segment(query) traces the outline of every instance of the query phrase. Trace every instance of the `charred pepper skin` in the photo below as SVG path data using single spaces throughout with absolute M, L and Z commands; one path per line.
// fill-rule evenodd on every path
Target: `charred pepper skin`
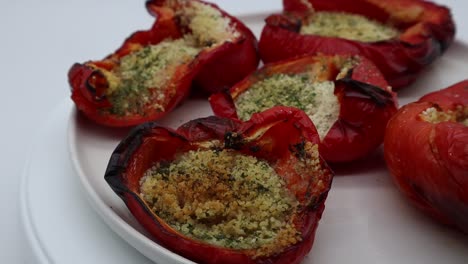
M 252 85 L 268 76 L 281 73 L 287 74 L 301 73 L 308 70 L 313 72 L 316 67 L 327 65 L 328 71 L 322 73 L 326 80 L 335 82 L 334 94 L 338 97 L 340 108 L 339 116 L 321 142 L 320 149 L 321 154 L 327 162 L 339 163 L 348 162 L 363 158 L 376 149 L 382 144 L 387 122 L 397 110 L 397 101 L 396 94 L 392 92 L 379 70 L 369 60 L 358 56 L 339 55 L 333 56 L 325 55 L 307 56 L 267 64 L 234 86 L 227 92 L 212 95 L 209 99 L 212 108 L 215 115 L 238 120 L 237 110 L 234 101 L 240 94 L 248 90 Z M 342 66 L 336 64 L 335 61 L 345 61 L 349 59 L 354 59 L 359 62 L 343 76 L 336 80 Z
M 74 64 L 69 71 L 68 78 L 72 93 L 71 97 L 77 108 L 91 120 L 102 125 L 114 127 L 131 127 L 149 121 L 157 120 L 165 116 L 188 97 L 192 88 L 207 93 L 217 92 L 230 86 L 257 68 L 259 57 L 257 50 L 257 42 L 252 32 L 241 22 L 220 9 L 215 5 L 196 0 L 190 2 L 203 3 L 219 11 L 223 17 L 229 19 L 231 25 L 239 35 L 231 41 L 226 41 L 217 46 L 202 50 L 195 58 L 183 64 L 178 66 L 174 74 L 160 92 L 166 98 L 162 110 L 153 107 L 152 102 L 145 103 L 143 110 L 137 113 L 117 114 L 111 111 L 113 104 L 105 94 L 109 86 L 109 81 L 101 70 L 111 71 L 116 68 L 123 57 L 133 52 L 136 46 L 144 47 L 157 44 L 168 39 L 179 39 L 183 37 L 186 31 L 178 19 L 173 5 L 180 2 L 179 11 L 187 1 L 152 0 L 145 3 L 149 12 L 156 20 L 149 30 L 135 32 L 125 40 L 122 46 L 102 60 Z M 211 78 L 210 73 L 218 73 L 219 78 Z M 222 68 L 224 74 L 219 74 Z
M 440 91 L 434 92 L 422 97 L 419 101 L 403 106 L 390 121 L 387 128 L 384 145 L 384 154 L 387 165 L 394 181 L 400 190 L 415 206 L 442 223 L 454 226 L 468 234 L 468 125 L 459 122 L 447 121 L 433 123 L 422 119 L 421 114 L 430 108 L 445 112 L 450 111 L 458 111 L 460 118 L 468 119 L 468 79 Z
M 375 63 L 395 91 L 411 84 L 425 67 L 430 64 L 446 50 L 453 41 L 455 33 L 455 25 L 449 9 L 426 1 L 416 0 L 398 0 L 394 1 L 368 0 L 349 1 L 343 0 L 283 0 L 284 14 L 272 15 L 268 17 L 259 42 L 259 48 L 262 60 L 267 63 L 306 54 L 360 54 Z M 400 32 L 399 36 L 395 38 L 378 42 L 368 43 L 333 37 L 326 37 L 315 35 L 303 35 L 299 33 L 305 17 L 314 11 L 324 11 L 347 12 L 361 15 L 384 23 L 388 22 L 396 27 Z M 312 10 L 309 4 L 313 6 Z
M 248 122 L 239 122 L 229 119 L 214 117 L 204 118 L 190 121 L 175 131 L 152 122 L 138 126 L 120 143 L 111 156 L 105 175 L 105 179 L 117 195 L 121 197 L 133 215 L 157 241 L 169 249 L 187 258 L 200 263 L 245 263 L 252 264 L 267 263 L 284 264 L 289 263 L 298 264 L 311 249 L 314 240 L 315 232 L 324 209 L 324 203 L 332 182 L 333 174 L 322 158 L 318 159 L 321 173 L 305 173 L 300 175 L 296 172 L 288 173 L 286 186 L 301 203 L 294 216 L 294 225 L 301 234 L 301 240 L 270 256 L 251 257 L 256 249 L 237 250 L 215 246 L 186 236 L 176 231 L 153 212 L 140 196 L 139 182 L 146 170 L 150 168 L 159 160 L 171 161 L 178 154 L 199 148 L 200 144 L 213 141 L 221 144 L 224 148 L 231 149 L 265 160 L 283 177 L 281 173 L 293 169 L 286 161 L 292 156 L 300 155 L 299 144 L 307 142 L 318 145 L 319 138 L 316 130 L 308 117 L 299 109 L 284 107 L 276 107 L 255 115 Z M 288 133 L 289 137 L 286 141 L 283 133 Z

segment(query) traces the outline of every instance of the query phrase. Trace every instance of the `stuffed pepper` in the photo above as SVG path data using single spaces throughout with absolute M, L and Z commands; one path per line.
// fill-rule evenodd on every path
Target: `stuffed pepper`
M 455 27 L 449 9 L 427 1 L 417 0 L 357 0 L 353 1 L 343 0 L 283 0 L 284 8 L 284 13 L 280 15 L 272 15 L 266 19 L 266 25 L 263 30 L 260 41 L 259 46 L 262 59 L 267 63 L 300 55 L 321 53 L 330 54 L 360 54 L 366 57 L 376 64 L 392 87 L 396 89 L 406 86 L 413 82 L 421 70 L 443 53 L 452 42 L 455 34 Z
M 126 204 L 135 217 L 157 241 L 169 249 L 197 263 L 299 263 L 311 249 L 315 233 L 332 180 L 332 173 L 318 153 L 319 136 L 309 118 L 301 111 L 294 108 L 278 107 L 255 115 L 247 122 L 237 122 L 233 120 L 216 117 L 192 120 L 175 131 L 152 123 L 141 125 L 122 141 L 113 153 L 104 178 Z
M 379 71 L 371 62 L 364 58 L 356 56 L 333 56 L 321 55 L 319 56 L 310 56 L 278 62 L 266 65 L 231 88 L 228 92 L 215 94 L 210 97 L 210 102 L 215 115 L 240 120 L 248 120 L 253 114 L 277 105 L 281 105 L 295 107 L 305 111 L 315 124 L 321 139 L 321 153 L 326 160 L 332 162 L 347 162 L 362 158 L 382 144 L 386 123 L 397 110 L 396 97 Z
M 256 41 L 251 31 L 235 18 L 227 14 L 214 5 L 200 1 L 174 0 L 147 1 L 147 8 L 157 19 L 150 30 L 137 32 L 131 35 L 116 52 L 99 61 L 89 61 L 82 64 L 77 63 L 69 70 L 69 80 L 72 92 L 72 98 L 78 109 L 91 119 L 101 124 L 109 126 L 130 126 L 163 117 L 187 97 L 192 86 L 211 92 L 230 86 L 256 68 L 259 59 L 256 50 Z M 224 74 L 218 74 L 218 78 L 211 78 L 210 74 L 219 73 L 222 67 Z
M 444 223 L 456 226 L 468 234 L 468 79 L 450 87 L 424 96 L 418 101 L 405 106 L 389 121 L 384 143 L 384 151 L 386 162 L 396 184 L 404 195 L 420 209 Z

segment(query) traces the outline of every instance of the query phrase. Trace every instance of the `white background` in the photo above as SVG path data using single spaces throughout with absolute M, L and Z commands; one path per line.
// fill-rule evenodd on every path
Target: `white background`
M 95 1 L 88 0 L 72 1 L 45 0 L 41 1 L 7 1 L 1 0 L 0 5 L 0 85 L 1 92 L 0 115 L 1 126 L 0 135 L 1 144 L 0 157 L 1 186 L 0 201 L 0 263 L 26 263 L 23 255 L 27 249 L 22 232 L 18 206 L 20 176 L 28 151 L 35 133 L 54 108 L 70 96 L 66 73 L 72 63 L 101 58 L 111 52 L 122 43 L 123 39 L 135 30 L 148 28 L 153 21 L 144 8 L 143 1 L 128 0 L 114 1 L 107 0 Z M 468 2 L 460 0 L 437 0 L 451 8 L 458 28 L 457 39 L 468 44 Z M 254 13 L 258 11 L 252 3 L 257 0 L 249 1 L 219 1 L 223 7 L 234 14 L 247 11 Z M 279 1 L 269 0 L 272 7 L 279 6 Z M 468 73 L 468 67 L 459 69 L 460 72 Z M 46 148 L 43 155 L 47 155 Z

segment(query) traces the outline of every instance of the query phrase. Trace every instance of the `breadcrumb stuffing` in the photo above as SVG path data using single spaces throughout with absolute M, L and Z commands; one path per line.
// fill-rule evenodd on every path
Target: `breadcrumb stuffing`
M 187 24 L 198 44 L 209 46 L 218 44 L 227 41 L 231 41 L 239 36 L 239 32 L 236 31 L 235 28 L 230 25 L 230 20 L 224 17 L 220 11 L 206 4 L 193 1 L 190 4 L 190 8 L 185 9 L 183 16 L 187 20 Z
M 250 88 L 241 94 L 234 100 L 238 115 L 241 120 L 248 120 L 253 113 L 257 113 L 278 105 L 294 107 L 301 109 L 309 116 L 314 123 L 321 139 L 324 138 L 339 116 L 340 106 L 338 99 L 334 94 L 334 90 L 335 86 L 333 81 L 314 81 L 306 74 L 296 74 L 292 75 L 284 74 L 276 74 L 254 83 Z
M 468 106 L 458 106 L 454 112 L 450 110 L 445 112 L 440 110 L 435 107 L 431 107 L 425 110 L 419 115 L 422 120 L 431 123 L 435 124 L 443 122 L 457 122 L 462 124 L 468 127 Z
M 276 253 L 288 246 L 295 244 L 301 240 L 301 235 L 292 222 L 292 217 L 299 203 L 286 187 L 284 181 L 267 162 L 248 155 L 241 154 L 233 150 L 199 150 L 184 153 L 171 163 L 159 163 L 146 172 L 140 183 L 141 196 L 155 213 L 173 228 L 187 236 L 213 245 L 241 250 L 246 249 L 256 249 L 255 257 L 269 255 Z
M 223 16 L 220 11 L 207 4 L 193 1 L 178 0 L 167 4 L 176 10 L 176 15 L 179 19 L 181 26 L 189 29 L 181 39 L 167 39 L 155 45 L 141 46 L 137 45 L 133 46 L 134 51 L 121 58 L 117 67 L 110 71 L 98 69 L 105 75 L 109 85 L 106 94 L 112 105 L 110 112 L 122 116 L 136 114 L 144 114 L 145 110 L 151 107 L 158 111 L 164 112 L 167 104 L 176 93 L 175 87 L 167 86 L 180 65 L 188 63 L 204 50 L 209 49 L 235 39 L 241 34 L 230 23 L 230 19 Z
M 132 113 L 138 113 L 147 107 L 148 103 L 152 102 L 152 107 L 160 111 L 164 111 L 167 102 L 166 96 L 172 94 L 167 94 L 164 90 L 178 67 L 194 59 L 202 49 L 191 44 L 189 40 L 183 38 L 175 40 L 165 40 L 158 44 L 146 46 L 123 57 L 120 62 L 119 66 L 115 68 L 112 74 L 106 74 L 108 81 L 109 79 L 108 97 L 113 104 L 113 113 L 121 115 Z
M 328 171 L 322 167 L 319 154 L 318 145 L 307 142 L 304 144 L 299 144 L 294 147 L 296 154 L 291 156 L 287 162 L 287 168 L 293 168 L 293 170 L 289 169 L 281 173 L 288 184 L 289 189 L 295 193 L 307 194 L 308 197 L 319 197 L 328 187 L 323 180 L 333 176 Z M 310 182 L 310 185 L 306 186 L 296 181 L 297 177 L 301 177 L 304 175 L 320 175 L 322 176 Z
M 362 15 L 340 12 L 330 12 L 322 11 L 313 13 L 309 19 L 309 23 L 304 24 L 301 28 L 301 34 L 311 34 L 329 37 L 335 37 L 364 42 L 374 42 L 388 40 L 396 37 L 399 35 L 399 31 L 389 25 L 383 24 L 377 21 L 371 20 Z

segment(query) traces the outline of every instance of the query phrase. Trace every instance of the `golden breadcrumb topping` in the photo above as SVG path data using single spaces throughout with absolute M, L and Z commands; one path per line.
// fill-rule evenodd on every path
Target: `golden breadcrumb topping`
M 184 153 L 171 163 L 159 163 L 147 171 L 141 182 L 141 196 L 155 213 L 177 231 L 187 236 L 213 245 L 241 250 L 248 249 L 256 249 L 254 257 L 272 255 L 301 240 L 301 235 L 292 222 L 294 213 L 297 209 L 298 202 L 285 186 L 285 182 L 266 161 L 231 150 L 200 150 Z

